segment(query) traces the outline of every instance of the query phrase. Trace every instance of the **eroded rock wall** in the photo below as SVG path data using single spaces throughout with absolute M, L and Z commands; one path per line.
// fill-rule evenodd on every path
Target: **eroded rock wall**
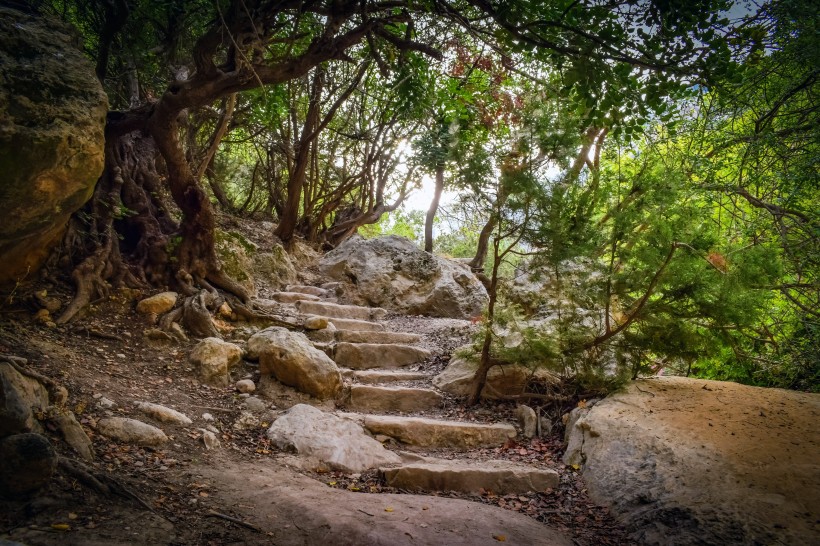
M 0 285 L 30 277 L 41 266 L 52 246 L 63 234 L 70 216 L 90 199 L 95 184 L 103 168 L 105 119 L 108 108 L 107 99 L 90 62 L 75 46 L 75 36 L 70 28 L 56 21 L 0 7 L 0 219 Z

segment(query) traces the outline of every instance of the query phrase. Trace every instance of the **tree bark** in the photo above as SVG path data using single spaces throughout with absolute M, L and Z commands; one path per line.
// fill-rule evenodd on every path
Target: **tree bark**
M 433 253 L 433 223 L 439 207 L 440 200 L 444 187 L 444 164 L 440 163 L 436 165 L 435 174 L 435 184 L 434 195 L 426 215 L 425 221 L 424 244 L 424 250 L 429 253 Z

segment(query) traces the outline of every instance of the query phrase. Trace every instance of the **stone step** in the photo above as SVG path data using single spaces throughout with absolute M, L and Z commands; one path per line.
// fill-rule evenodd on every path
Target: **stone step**
M 540 492 L 557 487 L 560 479 L 558 474 L 555 470 L 534 468 L 530 466 L 503 461 L 483 461 L 479 462 L 452 460 L 433 459 L 428 461 L 406 464 L 397 468 L 384 468 L 380 470 L 388 486 L 415 491 L 454 491 L 477 494 L 480 490 L 489 491 L 498 495 L 521 494 L 532 491 Z
M 349 330 L 340 330 L 335 331 L 335 340 L 339 342 L 380 344 L 413 344 L 421 341 L 422 336 L 418 334 L 403 332 L 379 331 L 381 332 L 368 332 Z
M 381 323 L 375 322 L 351 319 L 333 318 L 328 317 L 328 321 L 338 330 L 365 331 L 373 332 L 378 331 L 385 331 L 385 325 Z
M 374 368 L 396 368 L 416 363 L 431 357 L 431 352 L 421 348 L 398 344 L 381 344 L 340 342 L 335 345 L 334 361 L 340 366 L 358 370 Z
M 319 297 L 310 294 L 299 292 L 283 291 L 285 292 L 276 292 L 271 295 L 271 299 L 272 299 L 281 303 L 295 303 L 299 301 L 318 301 Z
M 427 411 L 441 406 L 444 400 L 443 396 L 435 390 L 422 388 L 373 386 L 369 385 L 352 385 L 350 392 L 350 398 L 347 407 L 355 411 L 390 412 L 408 412 Z
M 285 291 L 290 292 L 295 292 L 312 295 L 321 298 L 326 298 L 332 295 L 331 292 L 323 288 L 307 285 L 288 285 L 285 287 Z
M 416 381 L 426 379 L 429 377 L 427 373 L 387 369 L 356 370 L 348 369 L 342 369 L 343 377 L 364 384 L 370 384 L 387 383 L 407 381 Z
M 368 321 L 381 320 L 386 317 L 386 310 L 380 308 L 376 308 L 348 305 L 343 305 L 325 302 L 313 301 L 300 301 L 295 304 L 301 313 L 325 316 L 332 319 L 336 318 Z
M 516 437 L 516 430 L 514 426 L 500 423 L 490 424 L 472 423 L 413 417 L 366 415 L 363 421 L 364 426 L 373 434 L 381 434 L 392 437 L 403 443 L 422 447 L 461 448 L 466 448 L 501 445 L 509 439 Z

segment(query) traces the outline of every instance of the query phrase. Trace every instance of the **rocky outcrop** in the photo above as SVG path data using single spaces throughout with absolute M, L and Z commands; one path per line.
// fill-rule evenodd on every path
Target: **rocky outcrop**
M 336 280 L 345 282 L 344 295 L 354 303 L 381 307 L 410 314 L 466 319 L 482 314 L 487 301 L 486 289 L 466 266 L 426 253 L 409 240 L 395 235 L 368 240 L 358 237 L 353 237 L 323 257 L 320 262 L 321 271 Z
M 271 375 L 280 382 L 321 399 L 333 398 L 339 394 L 342 386 L 341 374 L 335 363 L 323 352 L 315 348 L 304 334 L 293 332 L 281 327 L 271 327 L 257 333 L 248 340 L 248 359 L 259 359 L 261 375 Z
M 289 255 L 281 245 L 275 243 L 270 252 L 257 252 L 252 255 L 254 268 L 256 275 L 262 277 L 274 288 L 280 289 L 294 282 L 297 278 L 297 271 Z
M 334 468 L 347 472 L 359 472 L 382 465 L 401 463 L 400 457 L 387 449 L 365 433 L 361 426 L 352 421 L 329 414 L 305 404 L 300 404 L 293 407 L 283 416 L 277 419 L 268 430 L 267 435 L 280 449 L 292 449 L 306 457 L 313 458 Z
M 820 437 L 816 424 L 820 414 L 820 395 L 744 386 L 733 383 L 665 377 L 633 382 L 626 390 L 587 407 L 574 409 L 566 426 L 569 444 L 564 461 L 579 466 L 593 500 L 608 505 L 625 524 L 635 544 L 808 544 L 817 542 L 816 522 L 820 520 L 820 460 L 817 456 Z
M 215 248 L 225 273 L 240 284 L 252 295 L 256 295 L 256 288 L 253 277 L 254 263 L 253 257 L 257 251 L 256 245 L 248 240 L 241 234 L 235 231 L 224 231 L 216 228 L 214 235 L 215 239 Z
M 106 96 L 89 61 L 75 45 L 74 32 L 66 25 L 6 8 L 0 8 L 0 172 L 3 178 L 0 190 L 0 285 L 32 275 L 43 263 L 51 247 L 64 233 L 69 217 L 91 197 L 94 186 L 103 168 L 105 118 L 108 108 Z

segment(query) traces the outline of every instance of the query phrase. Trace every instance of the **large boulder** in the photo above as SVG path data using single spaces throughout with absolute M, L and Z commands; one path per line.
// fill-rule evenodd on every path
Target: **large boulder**
M 0 496 L 17 500 L 30 497 L 45 486 L 49 481 L 57 466 L 58 456 L 46 437 L 31 432 L 9 436 L 0 440 L 0 490 Z
M 248 340 L 247 349 L 249 358 L 259 360 L 261 375 L 271 375 L 284 384 L 321 399 L 328 399 L 336 397 L 342 388 L 342 378 L 338 367 L 324 352 L 315 348 L 304 334 L 290 331 L 280 327 L 271 327 L 257 333 Z
M 550 380 L 549 373 L 543 370 L 533 370 L 518 363 L 492 367 L 487 376 L 487 380 L 482 393 L 482 399 L 495 399 L 522 394 L 528 382 L 532 379 Z M 477 358 L 468 358 L 460 356 L 454 356 L 442 372 L 433 378 L 432 382 L 437 388 L 454 396 L 463 397 L 470 395 L 472 381 L 479 367 Z
M 45 387 L 38 381 L 20 374 L 9 362 L 0 362 L 0 437 L 27 432 L 38 432 L 43 429 L 36 417 L 36 413 L 45 411 L 49 404 L 49 396 Z
M 405 313 L 441 317 L 467 319 L 480 315 L 483 311 L 488 297 L 484 287 L 467 266 L 427 253 L 407 239 L 397 236 L 387 236 L 373 239 L 351 238 L 323 257 L 320 262 L 321 271 L 331 278 L 347 283 L 344 293 L 354 303 L 381 307 Z
M 272 288 L 281 289 L 295 282 L 298 277 L 296 269 L 289 255 L 282 245 L 275 243 L 269 252 L 257 252 L 252 255 L 255 273 L 260 277 L 264 278 Z
M 273 423 L 266 434 L 279 449 L 292 449 L 303 456 L 315 459 L 333 468 L 347 472 L 359 472 L 382 465 L 401 463 L 401 457 L 384 448 L 381 443 L 366 434 L 360 425 L 350 420 L 338 417 L 305 404 L 298 404 Z
M 242 357 L 242 349 L 236 345 L 213 337 L 209 337 L 202 340 L 193 348 L 189 356 L 189 361 L 197 370 L 200 380 L 205 383 L 215 386 L 223 387 L 228 386 L 230 379 L 230 369 L 238 364 Z
M 77 40 L 69 27 L 56 21 L 0 7 L 0 177 L 0 267 L 0 284 L 16 281 L 37 270 L 43 263 L 51 247 L 64 233 L 69 217 L 91 197 L 94 186 L 103 169 L 105 119 L 108 108 L 107 99 L 90 62 L 76 46 Z
M 564 462 L 580 466 L 592 500 L 608 505 L 625 524 L 634 543 L 690 545 L 699 544 L 817 544 L 817 523 L 820 519 L 820 433 L 816 427 L 820 411 L 820 395 L 745 386 L 732 383 L 672 377 L 661 377 L 632 383 L 626 390 L 596 403 L 593 407 L 574 409 L 567 424 L 568 447 Z

